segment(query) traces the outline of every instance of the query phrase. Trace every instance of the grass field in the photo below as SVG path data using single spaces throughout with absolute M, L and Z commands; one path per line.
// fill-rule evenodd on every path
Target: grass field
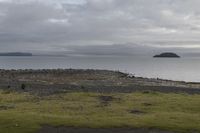
M 152 128 L 180 132 L 200 132 L 200 95 L 177 94 L 169 93 L 169 94 L 153 92 L 123 93 L 102 94 L 98 93 L 71 93 L 59 94 L 42 97 L 31 95 L 27 93 L 21 93 L 5 91 L 0 91 L 0 133 L 37 133 L 37 130 L 41 128 L 42 125 L 63 126 L 85 127 L 96 128 L 128 127 L 139 128 Z

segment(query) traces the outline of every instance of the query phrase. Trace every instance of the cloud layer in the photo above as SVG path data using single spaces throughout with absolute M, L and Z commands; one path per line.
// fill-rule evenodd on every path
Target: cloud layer
M 195 48 L 200 48 L 200 41 L 199 37 L 200 33 L 200 0 L 124 0 L 126 1 L 120 0 L 0 0 L 0 47 L 1 51 L 62 51 L 66 51 L 72 49 L 77 49 L 77 46 L 91 46 L 91 48 L 95 45 L 101 46 L 109 45 L 113 47 L 117 44 L 133 44 L 157 47 L 172 47 Z

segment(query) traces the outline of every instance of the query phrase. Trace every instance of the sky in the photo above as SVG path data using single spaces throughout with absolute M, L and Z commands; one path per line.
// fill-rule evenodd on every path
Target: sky
M 127 54 L 131 54 L 138 51 L 141 53 L 151 51 L 158 49 L 178 51 L 191 51 L 200 52 L 200 0 L 0 0 L 0 52 L 23 51 L 21 52 L 30 51 L 35 52 L 40 51 L 47 52 L 54 51 L 58 52 L 81 53 L 91 53 L 104 54 L 108 53 Z

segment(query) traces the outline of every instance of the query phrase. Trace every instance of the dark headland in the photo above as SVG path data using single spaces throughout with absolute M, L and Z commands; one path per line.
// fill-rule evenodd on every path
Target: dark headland
M 32 56 L 32 53 L 28 53 L 20 52 L 9 52 L 7 53 L 0 53 L 0 56 Z
M 162 53 L 158 55 L 152 56 L 155 58 L 180 58 L 180 56 L 175 53 L 167 52 L 166 53 Z

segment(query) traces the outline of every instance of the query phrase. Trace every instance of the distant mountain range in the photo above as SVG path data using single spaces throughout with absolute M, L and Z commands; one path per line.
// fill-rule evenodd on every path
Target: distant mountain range
M 9 52 L 7 53 L 0 53 L 0 56 L 32 56 L 32 53 L 28 53 L 18 52 Z

